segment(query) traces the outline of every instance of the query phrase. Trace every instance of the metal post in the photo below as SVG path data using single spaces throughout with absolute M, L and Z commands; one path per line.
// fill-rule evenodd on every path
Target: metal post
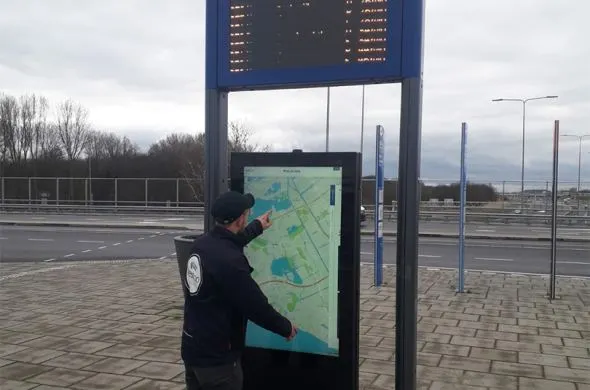
M 176 178 L 176 206 L 178 209 L 179 205 L 179 182 L 180 182 L 179 178 Z
M 421 77 L 402 80 L 402 100 L 399 153 L 399 163 L 397 239 L 396 312 L 396 390 L 411 390 L 416 389 L 417 338 L 417 289 L 418 267 L 418 242 L 419 186 L 421 129 L 422 83 Z
M 28 181 L 28 201 L 29 205 L 31 204 L 32 196 L 32 186 L 31 179 L 29 176 Z
M 362 156 L 364 147 L 364 132 L 365 112 L 365 85 L 363 85 L 362 88 L 362 92 L 361 113 L 361 133 L 360 148 L 361 158 L 362 160 Z M 361 187 L 362 185 L 362 180 L 361 182 Z
M 375 166 L 375 211 L 374 222 L 375 226 L 374 241 L 374 284 L 378 287 L 382 285 L 383 259 L 383 213 L 384 191 L 384 129 L 382 126 L 378 125 L 376 129 L 376 143 Z
M 524 213 L 525 196 L 524 193 L 524 180 L 525 158 L 525 144 L 526 122 L 526 100 L 523 100 L 522 105 L 523 103 L 522 118 L 522 151 L 521 174 L 521 213 L 525 214 Z
M 326 132 L 325 151 L 329 153 L 329 137 L 330 117 L 330 87 L 328 87 L 327 90 L 327 101 L 326 112 L 327 110 L 326 117 Z
M 119 206 L 118 205 L 118 178 L 115 178 L 114 181 L 114 195 L 115 207 Z
M 464 293 L 464 262 L 465 240 L 465 222 L 467 177 L 466 174 L 466 154 L 467 132 L 467 124 L 462 122 L 461 136 L 460 177 L 460 209 L 459 232 L 459 252 L 458 281 L 457 292 Z
M 228 91 L 219 90 L 217 82 L 218 78 L 218 48 L 219 30 L 217 24 L 219 8 L 218 1 L 206 0 L 206 20 L 211 22 L 206 24 L 206 67 L 205 82 L 206 86 L 205 107 L 205 160 L 206 164 L 205 173 L 205 205 L 204 228 L 206 232 L 214 227 L 215 222 L 210 215 L 213 201 L 223 192 L 228 190 Z
M 5 201 L 5 180 L 3 175 L 1 178 L 1 189 L 2 195 L 1 199 L 2 201 L 2 205 L 4 205 Z
M 85 193 L 85 206 L 88 206 L 88 179 L 85 179 L 84 187 Z
M 145 196 L 145 207 L 149 206 L 148 205 L 148 180 L 149 179 L 145 178 L 145 185 L 144 183 L 145 190 L 144 188 Z
M 553 301 L 556 297 L 556 265 L 557 221 L 557 211 L 558 189 L 558 178 L 559 156 L 559 120 L 556 120 L 554 127 L 553 154 L 553 180 L 552 203 L 552 214 L 551 237 L 551 254 L 550 277 L 550 282 L 549 299 Z
M 59 178 L 56 178 L 56 206 L 59 206 Z

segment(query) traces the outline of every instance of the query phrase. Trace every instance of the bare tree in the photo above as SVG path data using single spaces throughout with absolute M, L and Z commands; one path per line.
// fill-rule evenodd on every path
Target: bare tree
M 0 124 L 3 141 L 3 149 L 6 159 L 13 163 L 20 164 L 26 157 L 26 141 L 23 137 L 20 124 L 20 107 L 17 100 L 13 96 L 2 95 L 0 98 Z
M 252 129 L 239 122 L 231 122 L 229 125 L 229 135 L 228 139 L 229 149 L 230 152 L 267 152 L 271 149 L 269 145 L 261 146 L 255 143 L 252 143 L 251 140 L 253 133 Z
M 38 97 L 34 95 L 30 95 L 21 98 L 21 102 L 23 123 L 26 130 L 28 141 L 28 145 L 29 149 L 28 153 L 32 161 L 36 163 L 43 151 L 43 142 L 46 137 L 48 129 L 47 117 L 48 103 L 45 97 Z
M 41 136 L 39 141 L 40 147 L 39 159 L 44 160 L 53 160 L 51 161 L 62 160 L 64 157 L 64 153 L 61 147 L 61 143 L 58 134 L 57 125 L 53 123 L 48 123 L 43 132 L 41 132 Z
M 57 118 L 57 130 L 61 146 L 67 159 L 71 161 L 76 160 L 85 149 L 90 131 L 90 127 L 88 121 L 88 111 L 79 104 L 68 99 L 59 106 Z

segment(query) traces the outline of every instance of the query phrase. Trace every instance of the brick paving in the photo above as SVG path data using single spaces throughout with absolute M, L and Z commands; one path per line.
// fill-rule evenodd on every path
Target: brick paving
M 179 355 L 182 298 L 176 261 L 115 261 L 107 262 L 23 264 L 0 264 L 0 390 L 114 389 L 183 389 L 183 368 Z M 545 298 L 548 280 L 538 276 L 514 275 L 486 272 L 468 272 L 465 283 L 470 293 L 456 295 L 454 288 L 456 277 L 453 271 L 421 269 L 419 279 L 418 363 L 417 372 L 420 389 L 437 390 L 529 389 L 590 390 L 590 279 L 558 278 L 558 301 L 550 302 Z M 360 369 L 361 387 L 365 389 L 394 389 L 394 353 L 395 281 L 393 268 L 385 269 L 386 286 L 379 288 L 371 287 L 372 267 L 362 266 Z

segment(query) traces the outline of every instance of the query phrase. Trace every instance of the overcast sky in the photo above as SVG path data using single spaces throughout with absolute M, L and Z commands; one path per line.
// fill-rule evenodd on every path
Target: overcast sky
M 526 179 L 551 180 L 551 170 L 553 121 L 559 118 L 563 133 L 582 134 L 590 132 L 590 25 L 587 20 L 590 10 L 590 1 L 576 0 L 427 0 L 422 161 L 422 178 L 454 180 L 458 177 L 459 147 L 461 122 L 468 122 L 470 128 L 468 158 L 470 178 L 476 181 L 520 180 L 521 136 L 521 106 L 517 103 L 492 103 L 490 99 L 559 95 L 559 99 L 531 102 L 527 110 Z M 57 103 L 66 98 L 74 98 L 89 109 L 92 123 L 96 128 L 125 134 L 144 147 L 172 132 L 202 132 L 204 123 L 204 0 L 110 0 L 92 1 L 70 0 L 0 0 L 0 91 L 11 94 L 38 93 Z M 230 98 L 230 120 L 241 121 L 253 129 L 258 142 L 271 145 L 275 151 L 284 151 L 297 147 L 312 151 L 324 150 L 326 111 L 326 89 L 234 93 Z M 395 176 L 397 171 L 400 89 L 398 84 L 366 87 L 365 175 L 372 171 L 376 124 L 382 124 L 386 130 L 387 176 Z M 361 90 L 359 86 L 332 89 L 331 130 L 331 150 L 360 150 Z M 574 183 L 577 179 L 578 148 L 576 139 L 562 138 L 560 179 Z M 590 142 L 588 138 L 583 151 L 582 177 L 590 188 Z

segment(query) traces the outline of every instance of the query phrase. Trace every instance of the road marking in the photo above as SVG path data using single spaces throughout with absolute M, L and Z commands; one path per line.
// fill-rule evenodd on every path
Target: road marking
M 497 231 L 494 229 L 476 229 L 476 232 L 486 232 L 490 233 L 495 232 Z
M 121 244 L 120 243 L 114 243 L 113 246 L 117 246 Z
M 476 257 L 475 257 L 474 259 L 476 260 L 489 261 L 497 261 L 510 262 L 514 261 L 513 259 L 495 258 Z
M 36 238 L 28 238 L 28 241 L 37 241 L 50 242 L 54 241 L 54 239 L 50 239 Z
M 428 267 L 426 269 L 429 271 L 440 271 L 440 268 L 436 268 Z
M 76 255 L 74 253 L 70 253 L 70 254 L 63 256 L 66 258 L 68 258 L 74 256 Z
M 55 260 L 55 258 L 50 258 L 52 259 L 47 259 L 43 261 L 45 262 L 51 262 Z
M 82 253 L 87 253 L 93 251 L 89 249 L 86 250 L 82 251 Z
M 167 256 L 163 256 L 159 258 L 159 260 L 163 260 L 167 258 Z
M 565 264 L 582 265 L 590 265 L 590 263 L 588 262 L 581 262 L 563 261 L 557 261 L 557 264 Z
M 135 240 L 127 240 L 126 243 L 130 243 L 134 241 Z
M 101 250 L 107 248 L 105 247 L 107 246 L 102 246 L 97 249 Z
M 138 238 L 138 240 L 145 240 L 143 239 L 145 238 L 142 237 Z
M 0 237 L 0 240 L 6 240 L 9 238 L 5 237 Z
M 174 252 L 169 255 L 171 256 L 175 256 L 176 254 L 176 252 Z
M 150 238 L 153 238 L 157 236 L 154 234 L 155 235 L 151 235 Z
M 104 219 L 96 218 L 86 218 L 87 221 L 101 221 Z
M 44 220 L 47 218 L 43 217 L 32 217 L 33 220 Z
M 79 240 L 75 242 L 80 243 L 90 243 L 94 244 L 99 243 L 104 243 L 104 241 L 92 240 Z
M 430 258 L 440 258 L 443 256 L 437 255 L 428 255 L 420 254 L 417 256 L 421 257 Z

